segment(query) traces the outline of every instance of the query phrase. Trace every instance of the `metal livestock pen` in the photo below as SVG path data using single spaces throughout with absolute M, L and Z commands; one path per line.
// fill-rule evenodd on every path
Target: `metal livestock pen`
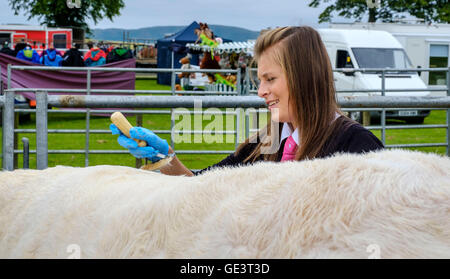
M 234 135 L 236 147 L 242 135 L 246 137 L 257 129 L 250 129 L 250 114 L 254 112 L 259 113 L 266 112 L 264 100 L 254 95 L 255 91 L 251 86 L 249 70 L 242 79 L 240 70 L 183 70 L 183 72 L 224 73 L 237 74 L 236 91 L 229 88 L 223 88 L 211 91 L 175 91 L 175 78 L 180 69 L 152 69 L 96 68 L 17 66 L 8 66 L 8 80 L 11 80 L 12 70 L 77 71 L 86 71 L 86 89 L 10 88 L 6 89 L 0 99 L 0 106 L 3 112 L 3 125 L 2 154 L 3 170 L 14 170 L 14 155 L 27 152 L 14 149 L 15 133 L 36 133 L 36 150 L 28 150 L 32 154 L 36 154 L 37 168 L 42 169 L 48 167 L 48 153 L 61 154 L 66 153 L 85 154 L 85 166 L 89 166 L 89 154 L 116 154 L 127 153 L 127 150 L 90 150 L 89 145 L 90 134 L 100 133 L 107 134 L 110 130 L 92 130 L 89 125 L 91 113 L 98 112 L 95 108 L 102 108 L 101 113 L 110 113 L 114 110 L 103 110 L 107 108 L 122 108 L 124 112 L 140 115 L 149 113 L 173 115 L 177 113 L 176 108 L 194 108 L 193 112 L 184 113 L 212 113 L 195 110 L 200 104 L 200 108 L 236 108 L 235 110 L 219 111 L 213 112 L 228 115 L 233 115 L 235 122 L 235 130 L 228 130 L 216 131 L 214 133 Z M 386 90 L 384 86 L 385 75 L 386 71 L 418 71 L 418 69 L 352 69 L 356 71 L 377 71 L 382 73 L 382 84 L 379 96 L 359 97 L 339 97 L 338 102 L 344 111 L 359 111 L 382 110 L 381 126 L 368 126 L 367 128 L 375 130 L 381 130 L 381 141 L 386 144 L 385 134 L 387 129 L 440 128 L 446 129 L 446 143 L 440 143 L 385 145 L 390 148 L 438 146 L 446 146 L 446 155 L 449 155 L 450 134 L 449 130 L 450 114 L 450 68 L 438 69 L 420 69 L 420 71 L 447 71 L 447 86 L 444 88 L 426 89 L 430 91 L 445 91 L 447 96 L 437 97 L 392 97 L 384 96 L 387 91 L 407 91 L 407 89 Z M 109 90 L 91 89 L 90 80 L 91 71 L 170 72 L 172 77 L 171 90 Z M 405 110 L 413 108 L 446 109 L 446 123 L 437 125 L 412 125 L 390 126 L 386 125 L 385 110 L 394 109 Z M 55 113 L 77 112 L 86 114 L 86 129 L 48 129 L 48 112 Z M 85 149 L 71 150 L 48 150 L 48 133 L 85 133 Z M 16 92 L 36 92 L 36 109 L 25 109 L 15 108 L 14 97 Z M 28 112 L 36 113 L 36 129 L 22 129 L 14 128 L 15 113 Z M 233 150 L 177 150 L 177 154 L 230 154 Z M 174 134 L 175 119 L 171 117 L 171 129 L 154 131 L 163 134 Z M 51 95 L 51 92 L 61 92 L 72 93 L 84 93 L 87 95 Z M 48 110 L 49 105 L 56 108 L 69 107 L 78 109 L 69 111 L 57 110 Z M 107 96 L 106 93 L 119 93 L 133 96 Z M 135 94 L 170 95 L 172 96 L 134 96 Z M 210 132 L 201 130 L 190 131 L 192 134 Z M 337 69 L 334 71 L 347 71 L 344 69 Z M 251 107 L 255 110 L 243 111 Z M 178 95 L 196 95 L 194 96 L 176 96 Z M 158 110 L 142 110 L 152 108 Z M 105 95 L 91 95 L 93 93 Z M 137 108 L 132 110 L 124 108 Z M 242 119 L 245 124 L 241 125 Z M 373 92 L 378 90 L 369 90 Z

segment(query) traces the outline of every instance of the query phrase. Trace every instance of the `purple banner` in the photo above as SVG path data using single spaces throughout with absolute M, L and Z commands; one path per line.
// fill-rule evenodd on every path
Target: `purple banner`
M 33 70 L 12 70 L 11 79 L 11 88 L 41 88 L 64 89 L 87 89 L 87 72 L 77 71 L 55 71 Z M 112 89 L 135 90 L 135 72 L 107 72 L 91 71 L 91 89 Z M 22 60 L 0 53 L 1 77 L 4 83 L 4 89 L 7 85 L 7 64 L 25 66 L 39 66 L 36 64 Z M 129 59 L 107 64 L 99 67 L 112 68 L 135 68 L 135 59 Z M 86 93 L 66 93 L 63 91 L 48 94 L 53 95 L 59 95 L 63 94 L 78 95 L 83 95 Z M 34 93 L 28 92 L 23 92 L 22 95 L 31 100 L 35 99 Z

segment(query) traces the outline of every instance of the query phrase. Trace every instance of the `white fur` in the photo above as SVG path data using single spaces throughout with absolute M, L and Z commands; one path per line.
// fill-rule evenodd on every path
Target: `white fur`
M 283 163 L 261 163 L 246 167 L 214 170 L 197 177 L 172 177 L 152 172 L 117 166 L 98 166 L 85 168 L 57 167 L 44 170 L 21 170 L 0 173 L 0 258 L 65 258 L 71 256 L 69 248 L 71 244 L 79 245 L 81 258 L 366 258 L 379 255 L 371 252 L 379 249 L 380 258 L 450 258 L 450 159 L 436 155 L 407 151 L 395 150 L 359 155 L 345 154 L 326 159 Z

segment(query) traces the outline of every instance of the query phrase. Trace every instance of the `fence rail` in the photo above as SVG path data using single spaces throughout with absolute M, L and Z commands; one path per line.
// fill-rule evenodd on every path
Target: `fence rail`
M 256 130 L 249 129 L 249 113 L 244 111 L 245 108 L 255 108 L 259 111 L 267 106 L 261 98 L 251 95 L 252 91 L 248 71 L 241 83 L 240 70 L 210 70 L 150 69 L 99 68 L 62 67 L 8 66 L 8 88 L 0 98 L 0 106 L 3 112 L 3 169 L 8 170 L 14 169 L 14 155 L 24 152 L 14 148 L 15 133 L 36 133 L 36 150 L 30 150 L 29 153 L 36 154 L 37 168 L 42 170 L 48 166 L 48 154 L 85 154 L 85 166 L 89 165 L 89 154 L 126 154 L 126 150 L 90 150 L 89 145 L 89 134 L 107 134 L 110 130 L 98 130 L 89 128 L 90 116 L 93 112 L 110 113 L 116 110 L 96 110 L 96 108 L 122 108 L 121 111 L 136 114 L 180 114 L 175 108 L 194 108 L 193 114 L 200 113 L 204 114 L 209 112 L 194 110 L 198 108 L 236 108 L 236 110 L 219 112 L 235 117 L 235 131 L 214 131 L 220 134 L 231 134 L 235 136 L 236 147 L 242 134 L 241 120 L 244 118 L 245 137 Z M 381 89 L 356 90 L 347 90 L 338 92 L 372 92 L 379 91 L 382 96 L 344 96 L 338 97 L 338 103 L 345 111 L 382 111 L 381 126 L 368 126 L 367 128 L 382 131 L 382 143 L 392 148 L 405 147 L 413 147 L 446 146 L 448 156 L 450 137 L 449 129 L 450 115 L 450 68 L 439 68 L 423 69 L 353 69 L 354 72 L 381 72 L 382 80 Z M 91 71 L 149 72 L 172 73 L 171 90 L 110 90 L 92 89 L 90 75 Z M 417 89 L 408 91 L 446 91 L 448 96 L 440 97 L 406 97 L 384 96 L 386 92 L 403 92 L 409 89 L 401 89 L 389 90 L 385 88 L 384 80 L 389 71 L 447 71 L 447 86 L 440 88 Z M 10 88 L 12 70 L 79 71 L 87 71 L 87 85 L 85 89 Z M 176 91 L 180 96 L 175 96 L 175 74 L 179 72 L 230 73 L 238 75 L 236 90 L 232 92 L 210 91 Z M 422 109 L 447 109 L 446 124 L 430 125 L 411 125 L 393 126 L 386 125 L 386 109 L 406 110 L 411 108 Z M 385 133 L 387 129 L 412 129 L 415 128 L 428 129 L 442 128 L 447 130 L 446 143 L 439 143 L 389 145 L 385 144 Z M 71 133 L 86 134 L 85 150 L 48 150 L 48 133 Z M 86 113 L 86 129 L 48 129 L 48 113 L 81 113 Z M 14 107 L 14 95 L 18 92 L 36 92 L 36 109 L 18 109 Z M 31 112 L 36 113 L 36 129 L 22 129 L 14 128 L 14 115 L 18 112 Z M 228 154 L 234 152 L 230 150 L 176 150 L 180 154 Z M 154 130 L 157 134 L 174 134 L 174 121 L 172 116 L 171 130 Z M 76 93 L 82 93 L 87 95 L 48 95 L 55 92 Z M 135 94 L 168 94 L 173 96 L 128 96 Z M 48 110 L 48 105 L 58 108 L 76 108 L 68 111 Z M 212 131 L 193 130 L 184 132 L 195 134 L 207 133 Z M 138 110 L 142 108 L 159 108 L 162 110 Z M 335 72 L 348 72 L 348 69 L 336 69 Z M 121 94 L 125 95 L 105 96 L 106 93 Z M 192 94 L 198 96 L 182 96 Z M 138 109 L 130 111 L 130 107 Z

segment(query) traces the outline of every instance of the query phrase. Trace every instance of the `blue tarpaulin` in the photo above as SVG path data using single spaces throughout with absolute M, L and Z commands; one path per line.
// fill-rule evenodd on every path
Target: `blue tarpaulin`
M 157 68 L 172 68 L 172 50 L 174 51 L 174 55 L 173 68 L 181 68 L 179 61 L 182 58 L 187 54 L 189 50 L 186 46 L 187 43 L 194 43 L 198 38 L 194 31 L 196 28 L 200 28 L 200 25 L 195 21 L 188 26 L 171 36 L 161 39 L 157 40 Z M 171 75 L 168 73 L 158 73 L 158 79 L 157 77 L 158 84 L 170 85 L 171 79 Z M 199 54 L 191 53 L 192 56 L 191 61 L 191 65 L 199 65 Z M 232 40 L 225 39 L 221 39 L 225 42 L 229 42 Z

